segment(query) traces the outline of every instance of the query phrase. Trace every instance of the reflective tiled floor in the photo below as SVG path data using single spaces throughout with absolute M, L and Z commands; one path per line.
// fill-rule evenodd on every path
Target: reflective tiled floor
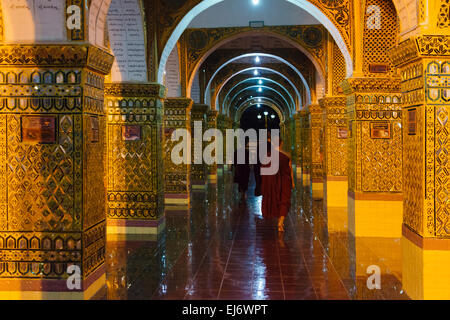
M 407 299 L 401 288 L 401 278 L 400 239 L 356 239 L 347 233 L 346 210 L 338 207 L 324 212 L 322 201 L 312 201 L 307 190 L 298 190 L 294 193 L 292 210 L 286 221 L 286 233 L 278 234 L 275 221 L 263 220 L 260 212 L 261 198 L 254 198 L 250 189 L 247 204 L 238 204 L 236 189 L 231 187 L 231 177 L 226 174 L 219 178 L 217 186 L 210 186 L 206 192 L 192 193 L 192 209 L 187 213 L 166 214 L 166 231 L 158 241 L 138 239 L 123 241 L 109 241 L 107 248 L 107 291 L 103 297 L 109 299 L 184 299 L 207 300 L 211 299 L 238 300 L 357 299 Z M 367 266 L 378 265 L 382 272 L 382 290 L 369 290 L 367 286 Z

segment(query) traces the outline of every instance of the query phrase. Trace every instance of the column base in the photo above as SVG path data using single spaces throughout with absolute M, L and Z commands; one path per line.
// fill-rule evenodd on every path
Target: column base
M 347 233 L 348 231 L 348 212 L 346 207 L 328 207 L 326 212 L 327 218 L 328 231 L 330 234 L 333 233 L 340 233 L 338 232 Z
M 208 183 L 211 184 L 217 184 L 218 176 L 217 172 L 216 174 L 212 174 L 208 175 Z
M 348 177 L 327 176 L 326 180 L 324 182 L 324 190 L 325 210 L 330 207 L 347 207 L 348 205 L 347 195 L 348 195 Z
M 297 179 L 302 179 L 302 169 L 301 167 L 297 167 L 296 170 L 295 169 Z
M 203 181 L 204 182 L 192 182 L 191 188 L 193 192 L 197 192 L 204 191 L 207 189 L 207 183 Z
M 402 240 L 401 239 L 402 249 L 402 278 L 403 288 L 410 297 L 415 300 L 450 300 L 450 239 L 424 238 L 414 232 L 405 225 L 403 225 Z
M 305 187 L 309 187 L 311 184 L 310 178 L 310 174 L 302 174 L 302 185 Z
M 324 193 L 324 187 L 323 180 L 316 179 L 312 181 L 312 198 L 316 200 L 323 199 Z
M 348 191 L 348 217 L 349 231 L 356 237 L 374 237 L 397 238 L 401 238 L 403 218 L 403 194 L 373 193 L 363 193 Z
M 128 239 L 130 237 L 137 236 L 140 240 L 142 236 L 147 236 L 152 239 L 154 238 L 156 239 L 158 235 L 162 233 L 165 227 L 165 217 L 162 217 L 158 220 L 129 220 L 107 219 L 107 230 L 108 240 L 116 240 L 124 238 Z
M 68 288 L 66 279 L 60 279 L 56 280 L 50 279 L 0 279 L 0 300 L 90 300 L 96 296 L 106 285 L 106 267 L 103 265 L 81 282 L 81 290 L 71 290 Z
M 165 194 L 165 211 L 188 211 L 190 208 L 190 196 L 187 194 Z

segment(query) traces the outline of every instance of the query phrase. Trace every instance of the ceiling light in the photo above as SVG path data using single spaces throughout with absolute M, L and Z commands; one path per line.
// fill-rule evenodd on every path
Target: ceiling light
M 275 115 L 271 115 L 271 118 L 274 119 L 275 119 Z
M 252 0 L 253 5 L 256 5 L 254 6 L 259 5 L 260 1 L 261 0 Z
M 261 61 L 260 57 L 258 56 L 256 56 L 255 61 L 255 63 L 259 64 Z
M 257 104 L 257 108 L 260 108 L 262 106 L 259 104 Z
M 261 87 L 259 87 L 258 90 L 258 92 L 262 92 L 263 91 Z
M 269 113 L 266 111 L 264 113 L 265 116 L 268 116 Z
M 258 76 L 259 74 L 258 70 L 255 70 L 254 73 L 255 76 Z
M 263 81 L 261 80 L 260 79 L 258 83 L 261 85 L 263 84 Z
M 259 120 L 260 119 L 263 117 L 260 115 L 257 116 Z

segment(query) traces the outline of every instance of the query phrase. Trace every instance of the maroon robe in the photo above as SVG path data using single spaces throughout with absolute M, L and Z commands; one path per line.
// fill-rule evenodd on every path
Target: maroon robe
M 289 212 L 291 205 L 291 198 L 293 181 L 292 180 L 292 171 L 291 160 L 289 156 L 283 152 L 277 151 L 279 154 L 279 171 L 274 175 L 269 176 L 265 175 L 261 175 L 262 181 L 262 213 L 265 218 L 273 218 L 286 217 Z M 262 167 L 270 167 L 270 163 L 269 165 L 262 165 Z

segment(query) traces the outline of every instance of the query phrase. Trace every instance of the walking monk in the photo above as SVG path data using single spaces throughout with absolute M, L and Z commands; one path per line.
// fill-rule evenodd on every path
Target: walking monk
M 280 137 L 280 145 L 274 151 L 279 153 L 279 171 L 273 175 L 261 175 L 262 184 L 261 188 L 263 197 L 262 202 L 262 213 L 264 218 L 278 218 L 278 232 L 284 232 L 284 222 L 285 218 L 289 212 L 291 205 L 291 197 L 292 191 L 295 187 L 294 183 L 292 166 L 290 157 L 288 154 L 281 150 L 283 143 Z M 262 166 L 263 167 L 270 167 L 270 163 Z

